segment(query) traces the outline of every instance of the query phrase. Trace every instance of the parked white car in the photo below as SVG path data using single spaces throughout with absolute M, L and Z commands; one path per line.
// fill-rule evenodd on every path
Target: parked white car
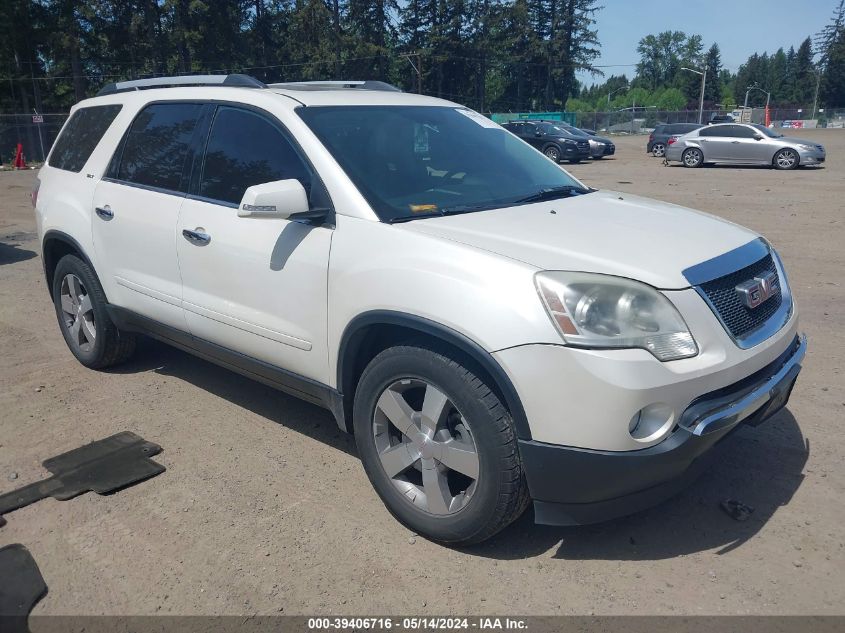
M 144 80 L 114 84 L 76 106 L 47 159 L 33 195 L 46 275 L 62 334 L 77 360 L 95 370 L 129 359 L 138 333 L 149 335 L 331 410 L 341 428 L 354 433 L 363 466 L 388 510 L 407 527 L 442 543 L 473 543 L 490 537 L 519 516 L 533 499 L 536 522 L 550 524 L 589 523 L 639 510 L 676 493 L 700 470 L 711 447 L 742 424 L 759 424 L 785 405 L 806 351 L 782 263 L 771 244 L 750 230 L 678 206 L 587 187 L 533 148 L 478 113 L 443 100 L 403 93 L 377 82 L 264 85 L 250 77 L 233 75 Z

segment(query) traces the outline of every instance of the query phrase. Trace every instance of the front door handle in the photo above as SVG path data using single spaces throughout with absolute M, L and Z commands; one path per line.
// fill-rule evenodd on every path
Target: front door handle
M 733 144 L 739 144 L 740 142 L 736 140 L 731 142 Z
M 182 232 L 183 236 L 190 242 L 196 245 L 206 245 L 211 241 L 211 237 L 209 234 L 205 233 L 203 228 L 199 227 L 194 230 L 183 229 Z
M 95 211 L 98 216 L 102 219 L 107 221 L 113 219 L 114 214 L 109 205 L 105 205 L 102 207 L 95 207 Z

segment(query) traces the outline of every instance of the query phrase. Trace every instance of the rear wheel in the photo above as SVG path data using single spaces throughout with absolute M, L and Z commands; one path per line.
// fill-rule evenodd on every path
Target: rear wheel
M 560 162 L 560 152 L 558 148 L 554 146 L 550 146 L 545 149 L 543 153 L 551 160 L 556 163 Z
M 702 167 L 703 162 L 703 154 L 700 149 L 694 148 L 687 148 L 682 155 L 682 161 L 685 167 L 692 168 Z
M 66 255 L 57 264 L 53 278 L 53 290 L 54 304 L 61 331 L 70 350 L 83 365 L 90 368 L 104 368 L 127 360 L 135 350 L 135 338 L 132 334 L 121 332 L 112 322 L 105 307 L 107 303 L 104 292 L 90 266 L 74 255 Z
M 799 157 L 796 151 L 785 147 L 776 153 L 773 159 L 773 164 L 776 169 L 783 170 L 788 170 L 795 169 L 799 163 Z
M 364 371 L 356 391 L 353 416 L 356 441 L 365 470 L 377 492 L 393 516 L 415 532 L 444 543 L 465 545 L 485 540 L 504 528 L 523 512 L 528 503 L 527 488 L 522 471 L 512 422 L 508 412 L 484 380 L 460 362 L 434 349 L 409 344 L 388 349 L 374 358 Z
M 655 143 L 652 147 L 652 152 L 653 156 L 658 157 L 664 157 L 666 150 L 666 146 L 662 143 Z

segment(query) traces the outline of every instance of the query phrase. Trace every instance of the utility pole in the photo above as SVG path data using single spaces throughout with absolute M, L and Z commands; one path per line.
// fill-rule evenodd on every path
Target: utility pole
M 421 59 L 421 54 L 417 52 L 418 53 L 411 53 L 403 54 L 400 56 L 406 58 L 409 63 L 413 69 L 416 73 L 417 77 L 417 93 L 422 95 L 422 77 L 421 70 L 422 66 Z M 415 65 L 411 59 L 411 57 L 417 57 L 417 65 Z

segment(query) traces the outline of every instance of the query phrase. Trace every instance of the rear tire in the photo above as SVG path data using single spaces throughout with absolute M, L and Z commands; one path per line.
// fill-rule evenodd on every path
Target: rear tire
M 785 148 L 778 151 L 773 158 L 773 165 L 776 169 L 783 170 L 791 170 L 798 167 L 800 160 L 796 151 L 789 148 Z
M 700 149 L 694 148 L 687 148 L 682 155 L 682 162 L 685 167 L 692 168 L 698 168 L 702 166 L 704 162 L 703 154 Z
M 652 152 L 653 156 L 658 157 L 664 157 L 666 150 L 666 146 L 662 143 L 655 143 L 652 147 Z
M 112 322 L 106 309 L 107 302 L 103 289 L 89 265 L 75 255 L 66 255 L 58 263 L 54 272 L 52 293 L 59 326 L 68 347 L 80 363 L 89 368 L 100 369 L 121 363 L 129 359 L 134 352 L 136 341 L 134 334 L 122 332 Z
M 390 513 L 408 528 L 435 541 L 453 545 L 468 545 L 488 539 L 520 516 L 527 506 L 529 499 L 511 416 L 488 384 L 460 361 L 425 345 L 409 343 L 387 349 L 376 356 L 364 370 L 355 393 L 353 420 L 356 443 L 367 475 Z

